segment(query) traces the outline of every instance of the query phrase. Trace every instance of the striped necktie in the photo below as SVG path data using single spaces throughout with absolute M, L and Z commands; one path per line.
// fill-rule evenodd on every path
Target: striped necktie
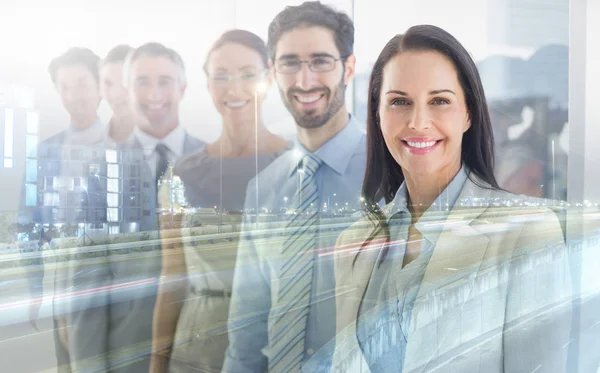
M 288 233 L 282 247 L 283 262 L 279 276 L 280 284 L 277 312 L 273 315 L 274 319 L 272 337 L 270 341 L 272 349 L 274 353 L 269 362 L 269 373 L 288 372 L 300 372 L 304 355 L 305 343 L 306 324 L 311 294 L 313 274 L 313 257 L 317 242 L 318 222 L 318 193 L 315 175 L 321 165 L 322 161 L 312 154 L 306 154 L 298 164 L 299 188 L 295 196 L 296 206 L 296 213 L 292 215 L 288 224 Z
M 157 154 L 156 172 L 155 177 L 155 185 L 158 185 L 158 182 L 162 177 L 168 167 L 168 156 L 169 148 L 164 144 L 160 143 L 156 145 L 155 150 Z

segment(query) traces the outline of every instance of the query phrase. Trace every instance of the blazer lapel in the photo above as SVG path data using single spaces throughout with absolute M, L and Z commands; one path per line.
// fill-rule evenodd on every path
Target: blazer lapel
M 450 211 L 426 269 L 412 312 L 405 362 L 405 371 L 409 371 L 430 362 L 441 353 L 440 346 L 450 346 L 454 343 L 452 339 L 461 339 L 457 334 L 460 317 L 441 318 L 445 313 L 456 308 L 456 301 L 461 308 L 469 297 L 477 273 L 489 244 L 489 238 L 475 229 L 471 225 L 489 206 L 488 199 L 492 191 L 477 185 L 470 179 L 475 177 L 471 174 L 460 194 L 457 204 L 463 199 L 484 201 L 480 206 L 464 208 L 456 206 Z M 459 299 L 452 302 L 446 302 L 448 295 L 448 286 L 460 286 L 461 291 L 452 294 Z
M 338 309 L 343 310 L 343 314 L 348 317 L 346 322 L 338 323 L 338 332 L 349 323 L 357 319 L 360 305 L 370 281 L 371 276 L 375 267 L 386 238 L 383 231 L 373 222 L 366 219 L 362 219 L 350 227 L 341 241 L 336 246 L 335 262 L 336 282 L 336 297 L 338 297 Z M 382 209 L 385 216 L 389 215 L 390 203 Z
M 191 143 L 191 135 L 190 137 L 186 130 L 185 132 L 184 141 L 183 150 L 182 148 L 183 154 L 183 155 L 187 154 L 195 150 L 192 144 Z
M 183 151 L 182 155 L 185 155 L 191 153 L 204 147 L 206 144 L 202 141 L 192 136 L 186 131 L 185 132 Z
M 384 237 L 381 231 L 377 231 L 376 225 L 366 220 L 360 220 L 348 229 L 336 246 L 335 263 L 336 297 L 337 318 L 336 323 L 336 343 L 331 372 L 340 372 L 359 369 L 367 366 L 359 346 L 356 331 L 356 321 L 359 315 L 360 307 L 374 269 L 378 262 L 379 254 L 384 244 Z

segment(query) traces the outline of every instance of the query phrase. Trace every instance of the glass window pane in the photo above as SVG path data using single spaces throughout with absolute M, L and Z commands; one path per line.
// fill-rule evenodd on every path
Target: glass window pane
M 119 165 L 117 164 L 108 164 L 107 167 L 108 178 L 119 178 Z
M 54 177 L 50 176 L 46 176 L 43 180 L 44 183 L 43 186 L 40 186 L 45 190 L 49 190 L 54 188 Z
M 107 191 L 109 192 L 116 193 L 120 192 L 120 186 L 119 179 L 107 179 Z
M 111 163 L 117 163 L 117 151 L 112 149 L 107 149 L 105 154 L 106 158 L 106 162 Z
M 33 184 L 26 184 L 25 189 L 26 196 L 25 200 L 26 206 L 36 206 L 37 204 L 37 185 Z
M 117 208 L 108 208 L 107 211 L 107 220 L 110 222 L 117 222 L 120 220 L 119 217 L 119 209 Z
M 81 177 L 77 179 L 79 180 L 79 186 L 84 189 L 87 189 L 88 187 L 88 178 L 86 177 Z M 75 178 L 73 178 L 73 184 L 74 186 L 74 182 Z
M 139 221 L 141 217 L 141 213 L 140 209 L 128 209 L 123 212 L 127 214 L 124 218 L 128 221 Z
M 12 168 L 13 166 L 13 160 L 10 158 L 4 158 L 4 168 Z
M 107 205 L 110 207 L 118 207 L 119 203 L 119 194 L 113 193 L 108 193 L 107 196 Z
M 38 132 L 39 117 L 39 113 L 35 112 L 27 112 L 26 117 L 26 125 L 27 133 L 30 134 L 37 134 Z
M 45 207 L 46 206 L 59 206 L 59 200 L 60 202 L 59 193 L 57 192 L 46 192 L 43 199 Z
M 54 180 L 54 187 L 55 189 L 59 189 L 74 190 L 74 178 L 72 177 L 62 176 L 64 177 L 55 177 Z M 86 185 L 79 184 L 83 187 Z M 84 179 L 82 178 L 82 180 L 86 180 Z
M 26 154 L 27 156 L 32 158 L 37 156 L 38 136 L 36 135 L 26 135 Z
M 14 127 L 14 110 L 6 108 L 5 110 L 4 131 L 4 157 L 13 157 L 13 149 L 14 137 L 13 133 Z

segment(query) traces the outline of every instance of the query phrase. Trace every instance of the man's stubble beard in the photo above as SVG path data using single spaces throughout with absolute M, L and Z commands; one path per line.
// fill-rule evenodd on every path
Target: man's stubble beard
M 297 125 L 302 128 L 307 129 L 312 129 L 321 127 L 327 123 L 343 106 L 345 102 L 345 94 L 346 86 L 342 78 L 339 84 L 337 85 L 333 94 L 333 99 L 331 99 L 331 91 L 327 88 L 325 88 L 325 98 L 330 100 L 325 112 L 321 115 L 315 115 L 316 110 L 298 112 L 294 104 L 295 99 L 293 93 L 299 90 L 289 90 L 287 94 L 280 90 L 285 106 L 294 118 Z M 319 89 L 318 91 L 323 91 L 323 89 Z

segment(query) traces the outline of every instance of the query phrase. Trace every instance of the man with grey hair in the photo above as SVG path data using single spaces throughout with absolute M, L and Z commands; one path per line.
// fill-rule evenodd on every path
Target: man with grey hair
M 186 87 L 185 71 L 183 61 L 177 52 L 158 43 L 147 43 L 138 48 L 129 55 L 126 62 L 125 73 L 126 83 L 129 88 L 131 102 L 136 113 L 137 125 L 140 131 L 161 140 L 179 128 L 179 104 L 184 95 Z
M 124 66 L 124 77 L 129 94 L 129 101 L 134 113 L 135 127 L 132 136 L 120 151 L 124 162 L 124 172 L 129 174 L 123 177 L 123 197 L 129 206 L 124 207 L 121 232 L 149 232 L 150 237 L 158 237 L 157 194 L 158 182 L 167 169 L 168 162 L 175 162 L 179 157 L 204 147 L 205 143 L 189 135 L 180 123 L 179 106 L 186 89 L 185 68 L 181 57 L 177 52 L 159 43 L 151 42 L 140 46 L 129 54 Z M 157 293 L 156 281 L 138 288 L 126 299 L 127 307 L 119 305 L 116 312 L 111 313 L 111 324 L 118 323 L 120 327 L 109 340 L 115 341 L 111 349 L 115 353 L 131 351 L 121 355 L 125 360 L 122 372 L 148 372 L 152 330 L 152 316 Z M 157 279 L 161 271 L 161 252 L 156 250 L 142 259 L 136 259 L 133 266 L 131 260 L 119 261 L 112 266 L 115 280 L 119 283 L 135 280 Z M 127 363 L 137 358 L 142 358 L 131 364 Z
M 128 100 L 132 110 L 135 126 L 130 138 L 118 149 L 121 167 L 119 188 L 122 198 L 119 233 L 142 233 L 131 244 L 130 249 L 141 250 L 146 237 L 152 239 L 158 238 L 157 191 L 158 182 L 167 168 L 168 162 L 173 162 L 180 157 L 203 147 L 204 143 L 188 134 L 180 124 L 179 115 L 179 105 L 186 88 L 184 65 L 178 53 L 158 43 L 147 43 L 129 53 L 123 67 L 123 80 L 128 92 Z M 161 269 L 161 251 L 148 249 L 142 256 L 116 255 L 108 253 L 109 269 L 106 280 L 111 289 L 107 294 L 94 296 L 103 307 L 99 307 L 94 317 L 87 317 L 79 328 L 80 341 L 86 345 L 84 352 L 75 358 L 75 370 L 80 371 L 85 369 L 127 373 L 148 373 L 152 339 L 152 317 L 157 294 L 157 282 Z M 96 331 L 91 339 L 88 331 L 91 327 Z
M 130 104 L 134 112 L 135 127 L 132 136 L 122 150 L 123 156 L 133 161 L 142 158 L 144 166 L 139 172 L 133 171 L 134 178 L 130 180 L 133 184 L 124 181 L 124 194 L 127 201 L 132 201 L 131 206 L 139 210 L 134 210 L 131 219 L 125 219 L 121 232 L 150 231 L 157 230 L 156 197 L 158 181 L 166 170 L 168 162 L 172 162 L 184 155 L 205 146 L 205 143 L 189 135 L 180 124 L 179 113 L 179 106 L 186 89 L 185 68 L 180 56 L 177 52 L 158 43 L 152 42 L 141 46 L 128 55 L 124 68 L 124 77 L 128 88 Z M 136 213 L 141 211 L 141 217 Z

